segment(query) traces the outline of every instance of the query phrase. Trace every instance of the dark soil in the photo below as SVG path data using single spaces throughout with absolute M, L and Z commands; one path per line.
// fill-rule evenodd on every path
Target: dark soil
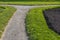
M 43 12 L 47 23 L 49 28 L 53 30 L 55 32 L 59 34 L 60 34 L 60 7 L 58 8 L 56 8 L 44 10 L 44 12 Z

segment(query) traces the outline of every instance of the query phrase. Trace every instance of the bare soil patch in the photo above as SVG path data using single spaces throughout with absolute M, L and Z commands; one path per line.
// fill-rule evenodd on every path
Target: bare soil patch
M 56 8 L 44 10 L 44 12 L 43 12 L 47 23 L 49 28 L 51 29 L 55 32 L 59 34 L 60 34 L 60 7 Z

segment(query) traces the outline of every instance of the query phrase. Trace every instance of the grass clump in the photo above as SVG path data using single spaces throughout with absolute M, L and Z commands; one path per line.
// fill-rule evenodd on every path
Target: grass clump
M 0 6 L 0 13 L 4 11 L 5 7 Z
M 6 7 L 0 6 L 0 38 L 2 34 L 9 20 L 15 11 L 16 9 L 13 7 L 12 7 L 4 6 Z
M 56 6 L 52 6 L 50 7 L 46 7 L 34 8 L 29 11 L 26 17 L 26 27 L 27 33 L 29 37 L 29 40 L 60 40 L 60 35 L 56 34 L 55 32 L 48 28 L 46 21 L 43 15 L 43 10 L 48 9 L 54 8 Z

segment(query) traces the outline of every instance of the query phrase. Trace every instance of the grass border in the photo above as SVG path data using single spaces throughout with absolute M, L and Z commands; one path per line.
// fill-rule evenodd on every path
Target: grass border
M 16 8 L 9 6 L 0 6 L 6 8 L 3 10 L 4 11 L 0 13 L 0 32 L 1 30 L 0 35 L 0 39 L 2 35 L 6 26 L 8 23 L 8 22 L 16 10 Z
M 40 7 L 40 8 L 34 8 L 29 11 L 26 17 L 26 21 L 25 22 L 26 23 L 26 30 L 29 37 L 29 40 L 60 40 L 60 35 L 56 34 L 55 32 L 48 28 L 46 21 L 43 15 L 43 11 L 47 9 L 52 9 L 52 8 L 58 7 L 58 6 Z M 60 6 L 59 7 L 60 7 Z
M 5 4 L 9 5 L 60 5 L 60 2 L 37 2 L 34 1 L 30 2 L 0 2 L 0 4 L 1 4 L 7 5 Z

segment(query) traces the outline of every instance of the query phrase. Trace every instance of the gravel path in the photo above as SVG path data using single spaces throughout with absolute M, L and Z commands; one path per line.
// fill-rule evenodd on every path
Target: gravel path
M 28 40 L 28 36 L 26 35 L 26 31 L 25 31 L 25 17 L 27 12 L 29 11 L 30 8 L 34 8 L 34 7 L 40 7 L 40 6 L 16 6 L 16 5 L 8 5 L 8 6 L 13 6 L 13 7 L 17 8 L 17 11 L 16 11 L 10 20 L 7 26 L 6 27 L 5 31 L 4 32 L 2 36 L 1 40 Z M 41 7 L 44 7 L 44 6 L 41 6 Z M 6 5 L 7 6 L 7 5 Z
M 12 6 L 18 9 L 17 10 L 12 17 L 9 22 L 8 25 L 7 25 L 5 30 L 2 36 L 1 40 L 28 40 L 28 38 L 26 34 L 25 28 L 25 24 L 24 21 L 25 23 L 25 18 L 26 14 L 30 8 L 33 8 L 33 5 L 32 7 L 28 6 Z

